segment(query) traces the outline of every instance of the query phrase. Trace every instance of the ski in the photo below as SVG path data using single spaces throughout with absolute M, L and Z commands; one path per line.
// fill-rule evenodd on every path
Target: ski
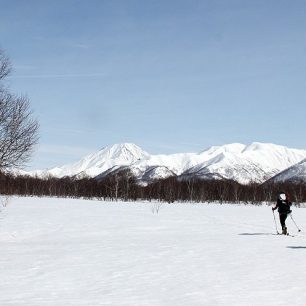
M 277 235 L 284 236 L 296 237 L 297 236 L 287 233 L 288 234 L 277 233 Z

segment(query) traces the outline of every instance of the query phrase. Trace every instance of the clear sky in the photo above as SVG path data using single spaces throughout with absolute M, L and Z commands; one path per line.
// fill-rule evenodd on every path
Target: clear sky
M 72 162 L 107 145 L 122 142 L 133 142 L 150 153 L 198 152 L 210 146 L 236 142 L 247 144 L 257 141 L 274 143 L 306 150 L 306 1 L 272 0 L 184 0 L 107 0 L 0 0 L 0 44 L 12 61 L 14 70 L 8 82 L 12 91 L 27 95 L 40 122 L 40 144 L 28 168 L 34 169 L 51 167 Z

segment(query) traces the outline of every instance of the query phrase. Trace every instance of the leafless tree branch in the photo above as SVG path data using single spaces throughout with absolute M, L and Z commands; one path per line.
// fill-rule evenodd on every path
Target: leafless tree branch
M 39 129 L 38 121 L 34 118 L 27 98 L 23 96 L 12 95 L 8 90 L 3 88 L 0 83 L 0 170 L 12 167 L 22 167 L 29 159 L 33 149 L 38 140 L 38 127 Z M 2 80 L 10 73 L 11 67 L 10 63 L 8 59 L 0 49 L 0 80 Z
M 8 57 L 4 54 L 4 53 L 0 48 L 0 80 L 6 77 L 11 71 L 11 64 Z

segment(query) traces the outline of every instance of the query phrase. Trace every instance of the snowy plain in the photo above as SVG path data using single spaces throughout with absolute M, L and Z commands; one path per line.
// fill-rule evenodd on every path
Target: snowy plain
M 152 214 L 155 203 L 140 203 L 107 202 L 71 199 L 14 197 L 9 200 L 9 204 L 0 211 L 0 306 L 25 305 L 29 306 L 56 305 L 79 305 L 178 306 L 183 305 L 234 306 L 306 305 L 306 236 L 305 232 L 306 208 L 294 208 L 294 219 L 303 231 L 295 237 L 276 235 L 271 206 L 258 206 L 226 204 L 163 204 L 158 213 Z M 289 218 L 287 222 L 289 231 L 294 235 L 298 231 Z

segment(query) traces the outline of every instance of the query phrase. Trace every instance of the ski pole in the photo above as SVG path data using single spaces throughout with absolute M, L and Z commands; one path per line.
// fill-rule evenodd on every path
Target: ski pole
M 272 210 L 274 219 L 275 226 L 277 234 L 279 234 L 277 227 L 276 221 L 275 217 L 274 210 Z
M 293 218 L 291 213 L 290 212 L 290 216 L 293 222 L 298 230 L 298 232 L 301 232 L 301 228 L 300 230 Z

